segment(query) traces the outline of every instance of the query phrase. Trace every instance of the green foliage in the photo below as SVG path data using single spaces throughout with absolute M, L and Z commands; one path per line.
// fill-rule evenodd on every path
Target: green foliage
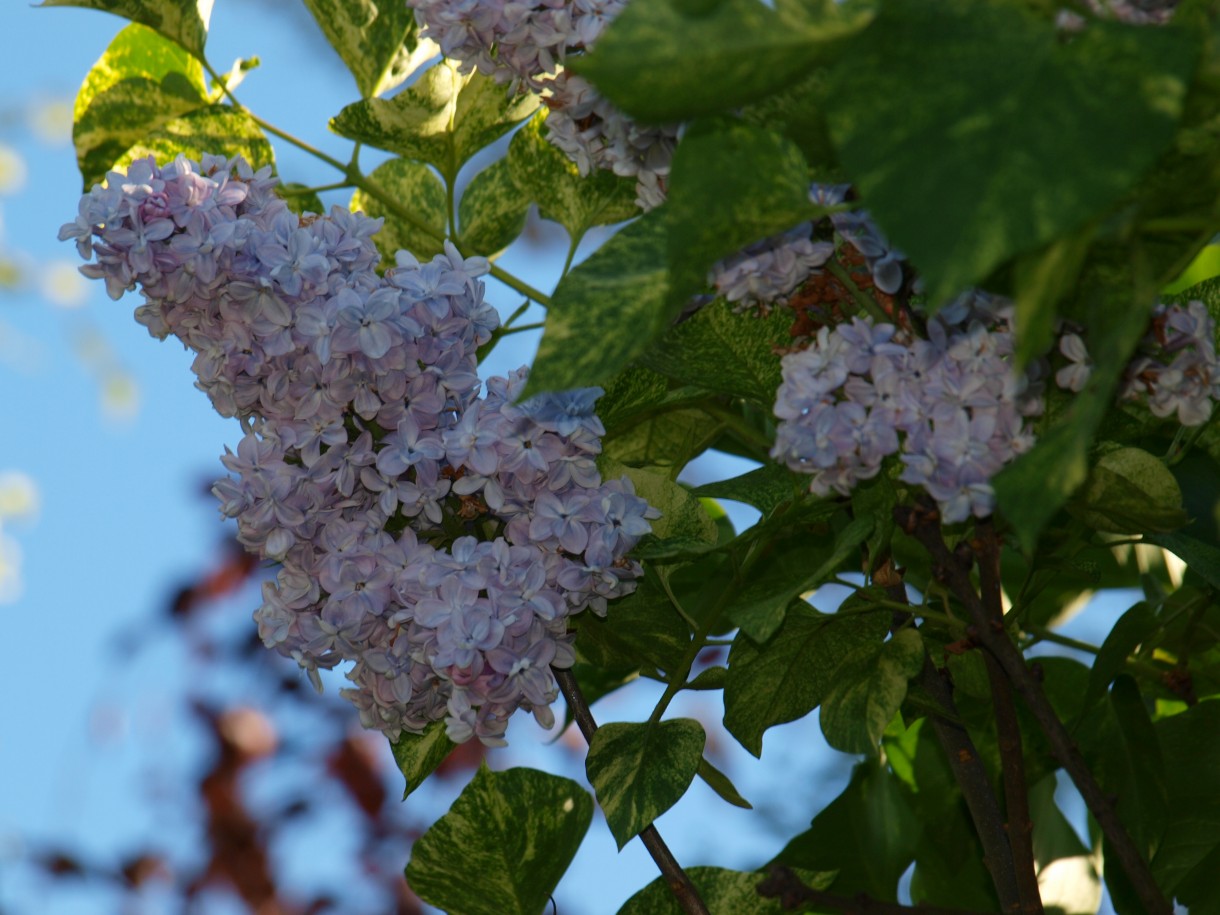
M 592 799 L 576 782 L 525 767 L 495 773 L 484 765 L 446 814 L 414 844 L 406 875 L 412 890 L 425 901 L 454 915 L 536 915 L 541 912 L 589 827 L 593 810 Z
M 246 113 L 224 105 L 211 105 L 195 109 L 184 115 L 165 122 L 147 132 L 115 162 L 115 168 L 124 168 L 134 160 L 152 155 L 159 161 L 171 160 L 179 154 L 197 160 L 209 153 L 244 157 L 255 169 L 274 164 L 274 153 L 262 130 Z
M 379 95 L 398 86 L 421 64 L 437 53 L 438 49 L 430 43 L 420 43 L 416 37 L 416 26 L 412 11 L 403 4 L 387 0 L 305 0 L 306 5 L 329 42 L 353 75 L 361 95 L 366 98 Z
M 398 740 L 391 743 L 395 760 L 405 779 L 403 801 L 416 790 L 430 774 L 436 770 L 456 745 L 447 736 L 444 721 L 436 721 L 427 726 L 421 734 L 402 733 Z
M 520 236 L 531 200 L 516 184 L 508 161 L 502 158 L 478 173 L 470 182 L 462 194 L 458 209 L 461 242 L 465 250 L 484 256 L 495 256 Z
M 715 867 L 693 867 L 686 871 L 707 905 L 710 915 L 739 915 L 745 911 L 759 915 L 778 915 L 785 911 L 779 899 L 764 900 L 759 897 L 755 888 L 766 876 L 761 872 L 741 872 Z M 680 915 L 682 910 L 670 892 L 663 878 L 657 878 L 637 893 L 619 910 L 618 915 Z M 814 889 L 822 889 L 829 885 L 833 877 L 832 873 L 797 871 L 804 883 Z
M 202 59 L 213 0 L 42 0 L 41 7 L 79 7 L 109 12 L 145 26 L 176 43 L 196 58 Z
M 820 722 L 828 743 L 837 749 L 851 753 L 871 753 L 876 751 L 882 735 L 906 697 L 908 681 L 922 670 L 924 647 L 918 632 L 905 628 L 880 645 L 864 645 L 851 652 L 841 663 L 836 673 L 837 681 L 823 700 Z
M 706 737 L 702 725 L 688 718 L 659 722 L 607 724 L 598 729 L 591 742 L 586 763 L 588 777 L 597 794 L 598 802 L 605 814 L 609 828 L 620 848 L 679 800 L 686 791 L 700 766 Z
M 420 162 L 404 158 L 394 158 L 377 167 L 368 177 L 377 188 L 395 200 L 409 201 L 410 210 L 420 224 L 409 222 L 384 206 L 379 198 L 363 190 L 357 190 L 352 197 L 349 209 L 363 211 L 372 217 L 384 217 L 386 225 L 373 237 L 385 262 L 392 265 L 397 251 L 405 249 L 424 262 L 443 250 L 447 219 L 447 196 L 445 188 L 428 166 Z

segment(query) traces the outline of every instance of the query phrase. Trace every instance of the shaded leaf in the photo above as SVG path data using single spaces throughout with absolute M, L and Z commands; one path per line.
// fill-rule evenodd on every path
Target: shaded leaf
M 401 201 L 431 232 L 407 222 L 386 209 L 378 198 L 357 189 L 351 198 L 350 209 L 364 211 L 369 217 L 385 219 L 384 227 L 372 237 L 385 262 L 393 266 L 397 250 L 407 250 L 423 262 L 443 251 L 443 240 L 446 234 L 447 204 L 445 188 L 433 172 L 423 163 L 396 157 L 377 167 L 369 176 L 372 182 L 396 201 Z
M 671 479 L 677 477 L 688 462 L 716 442 L 724 428 L 724 422 L 695 406 L 661 413 L 610 434 L 603 440 L 602 462 L 610 459 L 629 466 L 649 467 L 659 472 L 664 470 Z
M 690 629 L 674 609 L 667 595 L 654 575 L 648 573 L 638 584 L 634 592 L 614 602 L 603 618 L 587 612 L 578 617 L 576 645 L 579 652 L 595 666 L 608 669 L 638 669 L 643 665 L 650 665 L 658 670 L 669 671 L 677 669 L 685 655 L 690 642 Z
M 1111 683 L 1124 670 L 1128 658 L 1158 626 L 1157 616 L 1148 604 L 1141 601 L 1133 606 L 1120 617 L 1106 636 L 1090 672 L 1088 686 L 1082 705 L 1082 714 L 1086 714 L 1099 699 L 1105 694 Z
M 89 72 L 76 98 L 73 115 L 73 137 L 78 163 L 86 189 L 103 180 L 106 173 L 130 147 L 151 131 L 177 116 L 207 104 L 207 91 L 200 62 L 177 45 L 145 26 L 132 23 L 118 34 Z
M 402 83 L 419 65 L 440 53 L 434 43 L 417 41 L 413 11 L 406 5 L 395 0 L 304 0 L 319 27 L 354 77 L 360 94 L 364 97 L 379 95 Z
M 764 872 L 739 872 L 716 867 L 697 866 L 684 868 L 707 906 L 710 915 L 780 915 L 786 911 L 778 899 L 764 899 L 758 895 L 756 887 L 768 877 Z M 618 915 L 682 915 L 683 911 L 663 877 L 658 877 L 630 898 L 618 911 Z M 794 869 L 804 884 L 816 889 L 826 889 L 835 874 Z
M 512 138 L 507 158 L 512 176 L 518 187 L 538 206 L 540 215 L 564 225 L 574 246 L 593 226 L 622 222 L 640 214 L 635 201 L 635 182 L 600 168 L 582 177 L 577 167 L 567 156 L 545 138 L 546 111 L 541 111 Z
M 924 274 L 930 297 L 936 305 L 980 281 L 1003 262 L 1077 228 L 1115 202 L 1170 144 L 1196 57 L 1193 36 L 1181 29 L 1135 29 L 1120 23 L 1097 21 L 1066 42 L 1054 22 L 1011 4 L 978 5 L 965 0 L 930 4 L 909 0 L 885 3 L 868 29 L 855 37 L 835 70 L 836 90 L 829 98 L 828 120 L 843 163 L 879 224 Z
M 831 746 L 848 753 L 875 753 L 883 732 L 906 698 L 908 681 L 923 668 L 924 648 L 919 633 L 912 629 L 903 629 L 879 646 L 870 645 L 857 648 L 837 669 L 834 686 L 823 700 L 820 721 L 823 733 Z
M 390 99 L 366 99 L 346 107 L 330 121 L 331 129 L 342 136 L 434 165 L 451 185 L 461 165 L 476 153 L 506 133 L 535 110 L 539 104 L 537 96 L 531 94 L 510 98 L 504 86 L 477 72 L 465 75 L 458 72 L 456 63 L 446 60 L 427 70 L 415 84 Z
M 807 487 L 807 477 L 793 473 L 781 464 L 769 463 L 731 479 L 705 484 L 696 488 L 693 493 L 698 496 L 737 501 L 751 505 L 766 515 L 780 505 L 799 497 Z
M 524 767 L 494 773 L 483 765 L 449 810 L 414 844 L 405 875 L 412 890 L 423 900 L 454 915 L 539 915 L 577 850 L 592 820 L 593 800 L 575 781 Z
M 665 224 L 658 210 L 625 227 L 562 279 L 554 292 L 538 354 L 532 366 L 524 397 L 540 392 L 600 384 L 613 378 L 664 330 L 665 264 Z
M 436 770 L 456 745 L 447 736 L 444 720 L 431 722 L 421 734 L 402 733 L 398 739 L 391 742 L 394 758 L 405 779 L 403 801 L 418 788 L 430 774 Z
M 731 805 L 744 809 L 753 809 L 752 805 L 740 794 L 732 783 L 728 776 L 711 764 L 707 759 L 703 757 L 700 761 L 697 771 L 697 775 L 724 800 Z
M 202 59 L 213 0 L 43 0 L 39 7 L 78 7 L 109 12 L 148 27 L 181 46 L 197 58 Z
M 782 625 L 767 641 L 758 644 L 743 631 L 734 640 L 730 653 L 724 696 L 725 708 L 724 725 L 743 746 L 756 756 L 761 756 L 763 734 L 771 726 L 801 718 L 818 706 L 834 687 L 839 667 L 843 660 L 858 648 L 880 643 L 889 627 L 889 613 L 825 615 L 802 603 L 796 603 L 790 608 Z
M 530 202 L 513 181 L 510 168 L 505 159 L 500 159 L 476 175 L 462 193 L 458 208 L 461 242 L 463 251 L 482 256 L 489 257 L 499 253 L 516 239 L 523 229 Z
M 691 783 L 702 759 L 706 736 L 701 725 L 692 719 L 677 719 L 660 722 L 630 723 L 617 722 L 600 726 L 592 739 L 586 761 L 586 771 L 619 849 L 681 798 Z

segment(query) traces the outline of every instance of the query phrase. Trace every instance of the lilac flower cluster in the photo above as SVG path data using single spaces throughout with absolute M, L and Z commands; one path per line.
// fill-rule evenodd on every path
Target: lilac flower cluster
M 561 69 L 568 56 L 589 50 L 611 20 L 625 7 L 627 0 L 410 0 L 423 36 L 435 40 L 446 57 L 458 61 L 466 72 L 476 69 L 518 90 L 528 89 L 545 95 L 550 114 L 547 121 L 551 141 L 575 162 L 583 176 L 596 167 L 637 179 L 638 204 L 647 210 L 660 204 L 665 198 L 665 181 L 678 135 L 678 126 L 640 126 L 600 96 L 586 80 Z
M 112 297 L 139 286 L 145 298 L 136 315 L 155 337 L 176 336 L 195 353 L 196 381 L 222 415 L 239 417 L 246 436 L 221 459 L 232 475 L 214 486 L 225 516 L 237 518 L 241 543 L 259 556 L 282 564 L 255 615 L 264 644 L 296 660 L 319 685 L 318 670 L 352 660 L 346 696 L 358 707 L 363 724 L 394 737 L 444 718 L 450 738 L 502 744 L 508 716 L 520 706 L 548 727 L 557 690 L 550 668 L 574 661 L 567 617 L 586 608 L 604 614 L 608 600 L 632 591 L 640 567 L 624 557 L 656 516 L 626 480 L 602 481 L 595 462 L 604 430 L 592 411 L 597 389 L 517 403 L 526 371 L 488 380 L 481 398 L 476 353 L 498 324 L 498 315 L 483 299 L 483 258 L 463 259 L 451 245 L 428 264 L 400 251 L 396 266 L 379 276 L 372 236 L 382 222 L 334 207 L 328 216 L 296 216 L 275 193 L 268 170 L 253 172 L 242 160 L 205 157 L 201 165 L 181 158 L 163 167 L 141 160 L 84 196 L 77 219 L 60 230 L 88 260 L 84 275 L 104 280 Z
M 1203 302 L 1195 300 L 1183 305 L 1156 305 L 1149 329 L 1132 361 L 1125 368 L 1119 398 L 1146 401 L 1149 411 L 1159 418 L 1174 416 L 1182 426 L 1198 426 L 1210 420 L 1216 399 L 1220 399 L 1220 360 L 1216 357 L 1215 322 Z M 1059 350 L 1068 362 L 1056 372 L 1056 383 L 1066 390 L 1081 391 L 1091 372 L 1092 364 L 1084 339 L 1077 333 L 1065 333 L 1060 337 Z
M 816 272 L 834 255 L 835 247 L 832 243 L 811 240 L 812 223 L 805 222 L 784 233 L 755 243 L 714 265 L 709 273 L 708 281 L 722 297 L 743 309 L 753 306 L 765 307 L 782 301 Z M 876 287 L 882 292 L 892 296 L 903 284 L 903 254 L 892 246 L 864 209 L 831 213 L 828 218 L 840 237 L 859 251 L 871 273 Z M 810 190 L 810 200 L 817 205 L 829 207 L 845 203 L 850 186 L 814 183 Z
M 1038 385 L 1011 370 L 1013 339 L 1003 304 L 974 292 L 927 322 L 927 339 L 916 339 L 890 326 L 858 317 L 833 329 L 824 326 L 808 349 L 783 357 L 783 382 L 777 392 L 775 414 L 780 420 L 772 456 L 795 471 L 812 474 L 811 489 L 817 495 L 848 494 L 859 481 L 876 477 L 888 455 L 900 454 L 903 482 L 922 486 L 936 501 L 947 524 L 987 515 L 994 509 L 994 492 L 989 481 L 1000 468 L 1032 446 L 1034 439 L 1023 419 L 1043 412 Z

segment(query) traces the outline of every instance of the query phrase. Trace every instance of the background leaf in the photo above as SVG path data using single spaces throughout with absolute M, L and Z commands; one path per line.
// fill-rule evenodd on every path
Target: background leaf
M 406 875 L 411 888 L 423 900 L 453 915 L 539 915 L 577 850 L 592 820 L 593 799 L 574 781 L 524 767 L 494 773 L 483 765 L 449 810 L 414 844 Z
M 201 64 L 182 48 L 147 27 L 134 23 L 121 30 L 87 75 L 76 98 L 73 115 L 73 137 L 78 163 L 86 189 L 99 182 L 124 153 L 148 133 L 177 116 L 207 104 L 207 92 Z
M 764 872 L 739 872 L 717 867 L 698 866 L 685 869 L 712 915 L 781 915 L 785 910 L 778 899 L 764 899 L 758 895 L 756 888 L 767 877 Z M 682 915 L 682 910 L 663 878 L 658 877 L 630 898 L 619 910 L 618 915 Z M 797 874 L 807 885 L 817 889 L 825 889 L 834 877 L 833 873 L 819 873 L 797 869 Z
M 619 849 L 681 798 L 691 783 L 701 762 L 706 736 L 701 725 L 689 718 L 651 723 L 611 723 L 599 727 L 591 742 L 586 762 L 586 771 Z
M 424 163 L 396 157 L 377 167 L 369 176 L 378 188 L 388 193 L 393 199 L 403 202 L 417 218 L 432 229 L 432 234 L 407 222 L 386 209 L 377 198 L 361 190 L 355 191 L 350 204 L 351 211 L 361 210 L 371 217 L 385 217 L 385 225 L 372 237 L 387 264 L 394 264 L 396 251 L 407 250 L 423 262 L 443 250 L 443 240 L 446 236 L 447 202 L 445 187 Z
M 505 159 L 499 159 L 473 177 L 462 193 L 458 208 L 461 246 L 463 250 L 472 254 L 488 257 L 496 255 L 513 242 L 523 230 L 530 201 L 513 180 L 510 167 Z
M 391 743 L 394 758 L 405 779 L 403 800 L 422 785 L 423 781 L 443 762 L 456 745 L 447 737 L 444 720 L 430 722 L 422 734 L 402 733 L 399 738 Z
M 848 753 L 875 753 L 885 729 L 906 698 L 908 681 L 922 669 L 925 648 L 918 632 L 912 629 L 903 629 L 878 646 L 863 646 L 857 649 L 838 666 L 833 687 L 823 700 L 820 718 L 822 731 L 831 746 Z
M 360 93 L 364 98 L 379 95 L 402 83 L 418 65 L 440 52 L 432 42 L 420 43 L 417 38 L 413 11 L 404 4 L 393 0 L 304 0 L 319 27 L 354 77 Z

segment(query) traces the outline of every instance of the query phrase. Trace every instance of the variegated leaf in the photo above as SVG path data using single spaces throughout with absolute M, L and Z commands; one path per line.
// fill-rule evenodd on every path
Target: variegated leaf
M 535 111 L 540 101 L 533 93 L 510 98 L 505 87 L 478 73 L 460 74 L 454 62 L 442 61 L 423 74 L 416 84 L 389 99 L 367 99 L 345 107 L 329 124 L 340 135 L 434 165 L 449 182 L 453 182 L 462 164 Z
M 554 292 L 538 354 L 531 369 L 525 397 L 542 391 L 566 389 L 608 382 L 664 331 L 666 225 L 661 211 L 655 211 L 623 229 L 563 278 Z
M 207 92 L 201 64 L 179 46 L 143 25 L 132 23 L 118 34 L 87 75 L 77 96 L 73 116 L 73 137 L 79 166 L 86 189 L 103 179 L 106 173 L 132 145 L 167 121 L 207 104 Z
M 167 38 L 177 43 L 196 57 L 202 59 L 213 0 L 43 0 L 42 7 L 78 7 L 108 12 L 147 26 Z
M 587 775 L 596 792 L 611 832 L 620 848 L 680 799 L 691 783 L 701 762 L 706 736 L 701 724 L 689 718 L 658 722 L 607 724 L 598 729 L 591 742 L 586 762 Z
M 522 232 L 531 200 L 517 186 L 513 180 L 507 160 L 500 159 L 476 175 L 462 194 L 458 209 L 461 242 L 465 253 L 492 257 L 511 244 Z
M 403 801 L 418 788 L 423 782 L 445 759 L 456 745 L 448 738 L 444 721 L 434 721 L 426 727 L 422 734 L 402 733 L 398 740 L 391 742 L 394 758 L 405 779 Z
M 423 900 L 453 915 L 539 915 L 577 850 L 592 820 L 592 797 L 574 781 L 523 767 L 494 773 L 484 764 L 444 817 L 437 821 L 414 845 L 406 874 L 411 889 Z
M 906 629 L 895 634 L 890 640 L 880 644 L 862 646 L 850 654 L 837 668 L 834 685 L 823 701 L 820 719 L 822 730 L 831 746 L 848 753 L 875 753 L 883 732 L 905 699 L 908 681 L 921 670 L 924 658 L 923 643 L 918 631 Z
M 246 114 L 224 105 L 211 105 L 166 122 L 146 135 L 129 149 L 116 163 L 116 168 L 124 168 L 134 160 L 152 155 L 159 162 L 166 162 L 181 154 L 198 162 L 206 153 L 232 157 L 241 154 L 254 169 L 274 164 L 274 153 L 260 127 Z
M 369 180 L 416 216 L 431 231 L 426 231 L 391 212 L 376 198 L 358 189 L 353 195 L 350 209 L 363 211 L 372 217 L 385 217 L 385 226 L 373 238 L 387 263 L 392 265 L 397 251 L 405 249 L 424 261 L 443 250 L 446 221 L 446 192 L 440 181 L 427 166 L 420 162 L 399 158 L 383 163 L 369 175 Z
M 539 113 L 513 137 L 508 156 L 514 179 L 518 185 L 539 207 L 540 215 L 563 224 L 574 244 L 593 226 L 620 222 L 637 216 L 635 182 L 604 170 L 596 170 L 586 176 L 581 176 L 576 164 L 545 138 L 545 111 Z
M 306 5 L 328 40 L 352 74 L 363 97 L 377 96 L 399 85 L 421 64 L 440 53 L 438 47 L 430 41 L 420 42 L 417 38 L 413 12 L 402 0 L 304 0 Z
M 767 878 L 765 872 L 739 872 L 717 867 L 698 866 L 685 869 L 707 907 L 710 915 L 779 915 L 789 910 L 784 908 L 779 899 L 764 899 L 758 895 L 756 887 Z M 680 915 L 683 911 L 663 877 L 658 877 L 630 898 L 618 911 L 618 915 Z M 834 879 L 835 872 L 815 872 L 796 869 L 797 874 L 805 884 L 815 889 L 826 889 Z

